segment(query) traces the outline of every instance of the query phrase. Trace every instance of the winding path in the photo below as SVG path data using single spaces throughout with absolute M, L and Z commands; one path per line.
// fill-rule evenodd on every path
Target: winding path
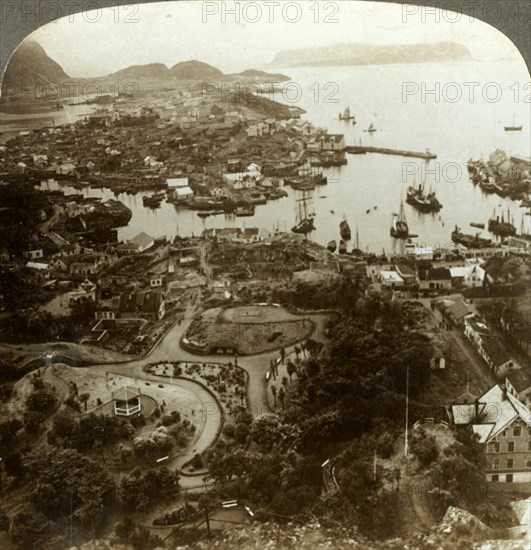
M 155 345 L 147 355 L 141 358 L 129 361 L 98 363 L 85 367 L 95 371 L 100 371 L 102 375 L 106 372 L 125 376 L 144 381 L 154 381 L 167 384 L 167 380 L 161 381 L 160 377 L 146 373 L 143 369 L 146 364 L 168 361 L 197 362 L 221 362 L 224 356 L 214 354 L 202 356 L 195 355 L 181 348 L 180 341 L 192 321 L 197 307 L 189 303 L 181 323 L 175 323 Z M 190 380 L 175 378 L 172 383 L 192 392 L 203 404 L 209 403 L 203 416 L 202 430 L 198 438 L 192 446 L 176 458 L 172 464 L 180 468 L 196 454 L 200 454 L 214 443 L 221 426 L 222 413 L 212 395 L 200 385 Z M 271 359 L 278 357 L 278 349 L 251 356 L 238 357 L 238 365 L 248 372 L 250 411 L 253 416 L 270 411 L 267 393 L 266 374 L 269 370 Z M 317 338 L 324 334 L 324 326 L 328 316 L 325 312 L 305 316 L 315 322 Z M 202 475 L 196 476 L 182 476 L 181 483 L 183 489 L 192 489 L 203 485 Z M 294 346 L 288 346 L 286 350 L 286 355 L 294 351 Z M 235 359 L 227 356 L 226 361 Z

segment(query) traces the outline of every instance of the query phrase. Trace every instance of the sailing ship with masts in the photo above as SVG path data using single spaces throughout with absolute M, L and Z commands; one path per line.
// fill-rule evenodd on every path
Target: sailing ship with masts
M 351 237 L 351 231 L 349 226 L 348 223 L 345 218 L 340 222 L 340 234 L 343 240 L 349 240 Z
M 309 212 L 308 208 L 308 204 L 309 200 L 304 194 L 301 199 L 297 199 L 297 213 L 296 224 L 292 228 L 292 232 L 306 235 L 315 229 L 314 222 L 314 214 Z
M 507 220 L 505 220 L 503 211 L 501 214 L 501 216 L 496 214 L 496 210 L 493 211 L 493 217 L 489 221 L 488 226 L 488 230 L 498 236 L 504 237 L 505 236 L 512 236 L 516 235 L 516 227 L 511 223 L 510 214 L 509 210 L 507 210 Z
M 405 215 L 403 204 L 403 202 L 401 199 L 399 214 L 394 213 L 390 233 L 393 238 L 398 239 L 406 239 L 409 234 L 409 230 Z
M 422 212 L 439 212 L 442 208 L 442 204 L 437 200 L 435 192 L 431 191 L 425 195 L 423 186 L 420 183 L 418 187 L 412 186 L 408 187 L 406 201 L 409 204 L 413 206 Z
M 315 189 L 316 186 L 321 185 L 327 185 L 327 176 L 324 175 L 322 171 L 315 168 L 310 165 L 305 165 L 298 169 L 298 173 L 297 177 L 289 178 L 284 178 L 284 183 L 291 186 L 293 189 L 306 191 Z
M 504 130 L 507 131 L 521 131 L 522 129 L 522 125 L 516 126 L 515 121 L 515 114 L 513 114 L 513 122 L 511 126 L 504 126 Z
M 350 107 L 347 106 L 342 114 L 340 112 L 338 118 L 341 121 L 348 121 L 352 120 L 354 124 L 355 122 L 355 116 L 350 114 Z

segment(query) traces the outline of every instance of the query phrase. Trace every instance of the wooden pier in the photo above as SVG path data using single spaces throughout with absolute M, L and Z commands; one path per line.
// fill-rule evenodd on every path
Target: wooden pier
M 437 155 L 433 154 L 428 150 L 425 152 L 414 152 L 402 150 L 369 146 L 346 146 L 344 151 L 351 154 L 355 154 L 376 153 L 390 155 L 419 158 L 427 160 L 437 159 Z

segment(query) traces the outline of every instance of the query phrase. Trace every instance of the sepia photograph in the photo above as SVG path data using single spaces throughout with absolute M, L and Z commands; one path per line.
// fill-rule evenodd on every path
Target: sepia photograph
M 1 550 L 348 550 L 528 550 L 531 546 L 531 153 L 530 3 L 517 0 L 406 3 L 366 0 L 74 2 L 67 0 L 1 0 L 0 177 L 0 544 Z

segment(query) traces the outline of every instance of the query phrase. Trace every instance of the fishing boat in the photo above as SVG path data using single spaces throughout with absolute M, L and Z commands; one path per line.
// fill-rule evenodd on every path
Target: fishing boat
M 483 178 L 479 183 L 480 188 L 487 193 L 494 193 L 496 190 L 495 182 L 494 178 L 490 177 L 488 178 Z
M 254 205 L 247 205 L 243 206 L 237 206 L 234 212 L 235 215 L 240 217 L 247 216 L 253 216 L 255 213 L 255 209 Z
M 470 235 L 462 233 L 461 229 L 456 225 L 454 230 L 451 234 L 452 241 L 457 244 L 460 244 L 468 248 L 483 248 L 487 247 L 492 246 L 492 240 L 480 237 L 478 232 L 474 235 Z
M 293 189 L 306 191 L 310 190 L 314 190 L 316 186 L 313 182 L 306 180 L 303 178 L 295 178 L 293 179 L 285 180 Z
M 143 196 L 142 201 L 143 199 L 143 205 L 150 208 L 159 208 L 161 203 L 163 199 L 163 195 L 159 195 L 155 194 L 156 195 L 148 196 Z
M 373 133 L 376 132 L 376 128 L 375 128 L 373 123 L 371 122 L 369 126 L 365 131 L 369 133 Z
M 340 223 L 340 234 L 343 240 L 349 240 L 351 237 L 351 232 L 350 228 L 346 219 L 343 219 Z
M 422 212 L 437 212 L 443 207 L 436 197 L 435 192 L 431 192 L 426 195 L 421 184 L 417 188 L 413 186 L 408 187 L 407 193 L 406 202 Z
M 291 229 L 292 232 L 306 235 L 315 229 L 314 222 L 314 216 L 308 212 L 308 199 L 305 195 L 303 198 L 297 200 L 298 205 L 297 214 L 296 224 Z
M 485 224 L 483 223 L 479 223 L 471 222 L 470 225 L 472 227 L 483 229 L 485 228 Z
M 400 204 L 400 209 L 398 214 L 393 214 L 393 219 L 391 228 L 390 233 L 393 238 L 399 239 L 404 239 L 408 237 L 409 231 L 408 225 L 406 220 L 402 200 Z
M 344 240 L 340 240 L 338 251 L 341 254 L 346 254 L 347 252 L 347 246 Z
M 488 230 L 496 235 L 504 237 L 505 236 L 512 236 L 516 235 L 516 228 L 510 221 L 510 215 L 508 210 L 507 215 L 507 221 L 505 221 L 503 211 L 500 217 L 498 214 L 497 216 L 494 210 L 493 217 L 489 221 L 488 226 Z
M 337 247 L 337 242 L 334 240 L 332 240 L 328 242 L 327 247 L 328 250 L 333 253 L 336 251 Z
M 515 114 L 513 114 L 513 124 L 510 126 L 505 126 L 504 129 L 506 131 L 521 131 L 522 129 L 522 125 L 518 126 L 515 125 Z
M 350 107 L 346 107 L 343 113 L 339 113 L 338 119 L 341 120 L 347 121 L 352 120 L 355 118 L 354 116 L 350 114 Z
M 356 234 L 355 239 L 354 246 L 351 252 L 351 255 L 357 256 L 361 256 L 363 255 L 363 251 L 361 249 L 360 241 L 359 236 L 358 229 L 356 226 Z

